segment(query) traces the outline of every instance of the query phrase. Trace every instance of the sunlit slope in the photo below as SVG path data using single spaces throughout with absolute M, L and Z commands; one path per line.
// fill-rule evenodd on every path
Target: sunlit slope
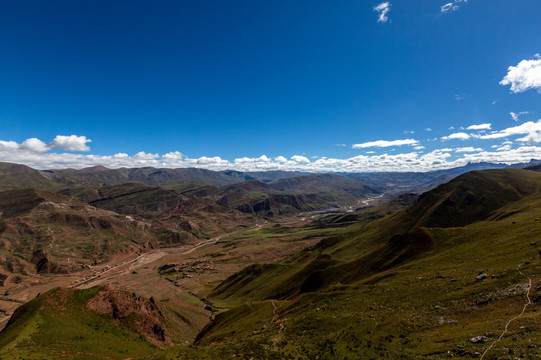
M 45 272 L 62 273 L 79 270 L 90 264 L 103 261 L 119 253 L 135 251 L 156 241 L 149 229 L 137 222 L 111 211 L 102 210 L 63 195 L 34 189 L 22 189 L 0 192 L 0 256 L 2 260 L 0 264 L 0 273 L 6 275 L 12 274 L 24 277 L 32 274 Z
M 204 347 L 211 342 L 223 341 L 236 347 L 253 347 L 255 343 L 264 345 L 258 349 L 268 356 L 279 354 L 289 358 L 416 358 L 437 359 L 450 357 L 468 359 L 480 356 L 500 335 L 508 321 L 519 314 L 527 302 L 526 293 L 532 301 L 523 315 L 509 326 L 509 332 L 484 359 L 495 359 L 512 353 L 525 359 L 541 355 L 541 348 L 532 345 L 541 342 L 541 331 L 536 320 L 541 312 L 541 264 L 539 247 L 541 243 L 541 194 L 539 190 L 540 176 L 521 170 L 478 171 L 467 174 L 426 194 L 416 203 L 397 213 L 364 226 L 325 241 L 319 246 L 278 264 L 251 266 L 232 276 L 214 290 L 214 301 L 223 306 L 245 303 L 252 306 L 241 305 L 232 312 L 242 318 L 242 327 L 237 326 L 228 313 L 223 314 L 200 335 L 199 343 Z M 437 219 L 451 213 L 450 196 L 458 215 L 449 219 Z M 474 343 L 469 340 L 478 336 L 487 336 L 483 343 Z M 406 231 L 392 234 L 390 227 Z M 345 255 L 355 250 L 359 256 Z
M 61 185 L 50 178 L 48 173 L 36 170 L 26 166 L 17 164 L 0 162 L 0 190 L 20 189 L 27 188 L 38 188 L 48 190 L 59 189 Z
M 417 201 L 399 212 L 369 223 L 359 228 L 344 229 L 343 235 L 324 240 L 314 249 L 279 265 L 273 265 L 273 269 L 262 271 L 259 265 L 245 269 L 225 281 L 215 289 L 214 296 L 221 298 L 233 298 L 247 294 L 257 294 L 256 299 L 262 299 L 272 297 L 291 296 L 300 292 L 312 291 L 339 282 L 351 283 L 366 277 L 372 274 L 407 262 L 423 253 L 443 248 L 441 242 L 434 238 L 434 228 L 444 228 L 462 226 L 487 218 L 495 213 L 505 205 L 522 200 L 529 206 L 528 197 L 536 193 L 541 187 L 541 174 L 522 170 L 499 170 L 478 171 L 465 174 L 420 196 Z M 253 272 L 264 272 L 261 276 L 254 277 Z
M 119 291 L 113 294 L 103 295 L 104 289 L 97 287 L 85 290 L 53 289 L 17 309 L 0 335 L 0 358 L 51 359 L 65 358 L 70 359 L 113 359 L 142 358 L 156 350 L 156 345 L 167 344 L 160 323 L 159 309 L 147 300 Z M 115 313 L 107 313 L 108 303 L 116 307 Z M 156 334 L 151 330 L 154 326 Z

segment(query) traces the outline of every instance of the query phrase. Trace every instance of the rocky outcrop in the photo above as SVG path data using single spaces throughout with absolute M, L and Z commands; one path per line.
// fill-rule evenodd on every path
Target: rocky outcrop
M 99 314 L 112 317 L 115 321 L 146 337 L 149 341 L 157 345 L 172 345 L 171 340 L 167 337 L 165 327 L 161 324 L 164 318 L 160 310 L 152 298 L 148 299 L 125 290 L 119 290 L 109 287 L 105 287 L 87 302 L 87 308 Z

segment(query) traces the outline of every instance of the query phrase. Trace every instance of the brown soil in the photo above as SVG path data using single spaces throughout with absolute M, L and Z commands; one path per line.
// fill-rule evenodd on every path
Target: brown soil
M 166 330 L 162 324 L 163 316 L 159 308 L 155 303 L 153 298 L 148 299 L 144 297 L 138 296 L 134 293 L 123 290 L 114 289 L 108 286 L 103 289 L 95 296 L 87 302 L 87 307 L 91 310 L 101 315 L 105 315 L 113 317 L 117 322 L 126 326 L 140 334 L 145 336 L 151 343 L 158 345 L 172 345 L 171 341 L 166 335 Z

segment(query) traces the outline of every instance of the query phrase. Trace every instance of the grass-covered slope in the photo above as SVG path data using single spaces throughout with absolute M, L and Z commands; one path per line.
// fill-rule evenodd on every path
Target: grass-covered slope
M 363 199 L 379 194 L 377 191 L 358 181 L 347 178 L 343 176 L 326 174 L 319 174 L 285 178 L 266 183 L 256 180 L 251 180 L 222 187 L 222 196 L 218 199 L 217 203 L 224 206 L 228 206 L 243 212 L 269 217 L 278 216 L 289 216 L 304 212 L 349 206 L 355 207 Z
M 38 188 L 46 190 L 52 190 L 60 188 L 60 184 L 49 178 L 47 173 L 36 170 L 26 166 L 17 164 L 0 162 L 0 190 L 22 189 L 27 188 Z
M 216 288 L 213 295 L 223 299 L 234 298 L 242 294 L 259 294 L 257 300 L 272 297 L 291 296 L 300 292 L 312 291 L 336 283 L 350 283 L 367 277 L 375 273 L 409 261 L 420 254 L 440 246 L 427 228 L 442 228 L 463 226 L 485 219 L 507 204 L 520 200 L 538 192 L 541 187 L 541 174 L 523 170 L 507 169 L 470 172 L 432 190 L 423 194 L 412 204 L 394 214 L 368 223 L 358 228 L 344 229 L 344 235 L 322 241 L 317 247 L 306 256 L 299 257 L 253 280 L 252 269 L 247 269 L 227 280 Z
M 142 354 L 150 359 L 338 359 L 479 359 L 486 350 L 483 360 L 508 358 L 533 359 L 541 356 L 541 329 L 539 322 L 541 307 L 541 174 L 530 171 L 510 169 L 467 173 L 418 197 L 406 196 L 387 204 L 342 215 L 333 215 L 297 228 L 277 225 L 270 225 L 222 239 L 207 249 L 213 256 L 232 248 L 242 249 L 244 237 L 256 237 L 259 244 L 272 237 L 284 238 L 283 245 L 290 237 L 323 240 L 281 261 L 270 263 L 255 261 L 218 284 L 211 292 L 209 287 L 200 294 L 215 314 L 212 320 L 199 334 L 193 347 L 174 347 L 124 356 L 136 358 Z M 28 333 L 27 324 L 35 324 L 32 319 L 18 323 L 15 319 L 0 337 L 0 345 L 18 349 L 20 356 L 33 355 L 42 347 L 49 349 L 48 344 L 15 341 L 13 329 L 22 334 Z M 171 218 L 188 214 L 203 199 L 189 198 L 170 211 Z M 267 190 L 267 184 L 252 183 L 247 192 Z M 80 354 L 94 354 L 84 345 Z M 77 343 L 73 338 L 71 354 L 76 353 Z M 10 341 L 2 343 L 8 333 Z M 292 222 L 300 225 L 301 219 Z
M 541 190 L 541 174 L 519 169 L 506 169 L 504 170 L 495 170 L 475 171 L 464 174 L 436 188 L 421 195 L 415 204 L 398 215 L 393 220 L 407 227 L 443 227 L 464 226 L 473 222 L 485 219 L 497 209 L 511 202 L 519 200 Z
M 90 202 L 90 205 L 124 214 L 133 215 L 139 215 L 145 217 L 153 217 L 179 204 L 183 198 L 180 194 L 173 190 L 166 190 L 160 187 L 134 183 L 127 183 L 118 185 L 106 186 L 99 188 L 98 191 L 101 198 Z
M 73 169 L 53 170 L 45 171 L 49 176 L 58 182 L 66 184 L 75 184 L 113 185 L 131 182 L 136 182 L 151 185 L 163 186 L 190 183 L 195 183 L 203 185 L 225 185 L 246 180 L 252 179 L 252 177 L 246 174 L 233 171 L 223 171 L 219 172 L 202 169 L 192 168 L 174 169 L 145 167 L 143 168 L 128 168 L 110 169 L 99 166 L 78 170 Z
M 0 335 L 0 358 L 11 359 L 124 359 L 128 358 L 139 359 L 153 353 L 156 349 L 145 336 L 145 326 L 152 322 L 155 327 L 160 327 L 158 310 L 149 301 L 119 292 L 110 295 L 105 303 L 102 298 L 106 289 L 96 287 L 85 290 L 54 289 L 40 296 L 17 309 Z M 118 306 L 115 314 L 100 311 L 100 306 L 107 309 L 107 303 Z M 156 320 L 150 317 L 157 316 Z
M 478 358 L 502 332 L 508 320 L 519 314 L 528 301 L 527 295 L 531 301 L 524 315 L 509 326 L 509 332 L 484 359 L 494 359 L 515 354 L 521 358 L 533 358 L 541 354 L 541 347 L 531 345 L 541 341 L 541 331 L 535 320 L 541 312 L 541 262 L 539 249 L 541 206 L 541 177 L 534 173 L 522 170 L 498 170 L 468 173 L 422 196 L 416 203 L 397 213 L 356 228 L 352 225 L 341 235 L 322 241 L 319 245 L 278 264 L 253 265 L 228 278 L 215 289 L 211 297 L 219 306 L 233 306 L 233 312 L 220 315 L 201 335 L 197 343 L 204 347 L 211 342 L 224 341 L 228 344 L 251 346 L 255 343 L 263 344 L 266 356 L 279 356 L 302 359 L 361 358 Z M 275 307 L 271 315 L 260 307 L 243 305 L 260 303 Z M 237 326 L 230 316 L 237 314 L 242 317 L 242 327 Z M 469 340 L 478 336 L 487 336 L 485 342 L 475 343 Z
M 10 190 L 0 192 L 0 219 L 12 218 L 29 212 L 41 204 L 48 203 L 57 203 L 68 204 L 72 201 L 70 198 L 61 194 L 51 193 L 46 191 L 30 188 L 26 189 Z

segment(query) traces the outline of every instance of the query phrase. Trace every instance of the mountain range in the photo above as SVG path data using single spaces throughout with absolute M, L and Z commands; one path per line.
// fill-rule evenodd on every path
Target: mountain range
M 78 170 L 36 170 L 17 164 L 0 164 L 0 222 L 0 310 L 4 329 L 0 334 L 0 357 L 118 359 L 166 359 L 261 358 L 324 359 L 345 358 L 378 359 L 503 358 L 507 357 L 532 358 L 541 355 L 541 332 L 537 322 L 541 307 L 541 222 L 541 173 L 537 164 L 526 164 L 524 169 L 481 164 L 422 174 L 309 174 L 216 172 L 194 169 L 108 169 L 101 167 Z

